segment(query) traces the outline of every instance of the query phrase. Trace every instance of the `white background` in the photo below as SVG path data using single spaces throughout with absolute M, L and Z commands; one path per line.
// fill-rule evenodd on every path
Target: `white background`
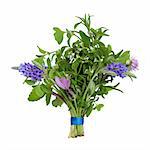
M 150 150 L 150 145 L 150 86 L 149 88 L 150 80 L 150 15 L 149 0 L 61 0 L 1 0 L 0 1 L 0 87 L 0 150 L 52 150 L 64 149 L 68 150 L 87 149 L 112 150 Z M 85 118 L 85 137 L 74 139 L 68 139 L 70 123 L 69 121 L 70 117 L 66 107 L 56 109 L 51 106 L 46 106 L 44 100 L 32 103 L 27 101 L 27 96 L 31 89 L 26 85 L 22 84 L 24 78 L 17 72 L 10 69 L 11 66 L 19 65 L 22 62 L 27 62 L 34 58 L 38 51 L 36 47 L 37 44 L 43 48 L 50 50 L 56 50 L 58 46 L 53 37 L 53 27 L 57 26 L 63 29 L 68 28 L 72 28 L 76 21 L 75 16 L 82 16 L 86 13 L 93 15 L 93 24 L 98 27 L 103 26 L 107 27 L 111 36 L 107 38 L 106 42 L 110 43 L 116 51 L 121 49 L 130 50 L 132 55 L 138 58 L 140 64 L 139 71 L 136 72 L 138 79 L 133 82 L 128 79 L 121 80 L 120 88 L 124 90 L 124 94 L 115 91 L 111 93 L 103 101 L 105 105 L 104 109 L 100 112 L 94 112 L 89 118 Z

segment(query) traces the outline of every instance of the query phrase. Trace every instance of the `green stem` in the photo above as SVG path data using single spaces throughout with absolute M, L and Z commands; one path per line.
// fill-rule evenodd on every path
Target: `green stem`
M 84 136 L 84 129 L 83 125 L 71 125 L 70 129 L 69 138 L 75 138 L 79 136 Z M 71 117 L 77 117 L 74 113 L 74 111 L 73 113 L 71 109 L 70 111 Z M 78 116 L 78 117 L 82 117 L 80 116 L 82 115 Z
M 99 71 L 100 67 L 98 67 L 98 68 L 95 72 L 93 76 L 89 82 L 87 87 L 83 95 L 82 102 L 84 100 L 89 89 L 90 83 L 92 82 Z

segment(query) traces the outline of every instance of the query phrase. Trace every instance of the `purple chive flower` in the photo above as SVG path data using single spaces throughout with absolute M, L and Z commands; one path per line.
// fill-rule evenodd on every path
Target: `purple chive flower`
M 133 58 L 131 60 L 131 70 L 138 70 L 138 68 L 139 64 L 137 59 Z
M 69 80 L 64 77 L 58 78 L 60 77 L 55 77 L 55 81 L 57 85 L 61 88 L 65 90 L 69 90 L 70 86 L 70 80 Z
M 128 68 L 126 67 L 127 66 L 121 63 L 112 63 L 108 65 L 107 64 L 107 68 L 106 66 L 107 70 L 115 72 L 116 74 L 122 78 L 126 77 L 126 75 L 124 73 L 128 71 Z
M 43 77 L 44 71 L 40 69 L 36 66 L 32 64 L 28 63 L 23 63 L 25 64 L 20 64 L 19 69 L 18 67 L 19 72 L 23 73 L 21 74 L 29 78 L 31 78 L 31 80 L 36 81 L 41 81 L 41 80 Z

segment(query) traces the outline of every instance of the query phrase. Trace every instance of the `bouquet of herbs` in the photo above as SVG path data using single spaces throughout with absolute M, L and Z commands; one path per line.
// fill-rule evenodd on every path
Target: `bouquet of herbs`
M 114 85 L 113 82 L 117 76 L 121 78 L 129 77 L 132 79 L 137 77 L 131 72 L 138 69 L 138 61 L 134 58 L 130 58 L 130 51 L 124 51 L 114 52 L 111 45 L 107 45 L 102 42 L 102 37 L 108 36 L 107 29 L 103 27 L 95 28 L 91 26 L 91 15 L 86 15 L 82 18 L 78 17 L 79 21 L 74 26 L 72 30 L 67 29 L 62 31 L 59 27 L 54 27 L 54 36 L 59 45 L 63 42 L 64 36 L 66 40 L 66 44 L 62 45 L 58 50 L 50 52 L 38 47 L 40 55 L 36 55 L 36 58 L 32 60 L 32 63 L 24 63 L 17 67 L 12 67 L 13 69 L 17 69 L 20 73 L 26 77 L 24 82 L 32 87 L 32 90 L 28 98 L 29 101 L 37 101 L 41 99 L 45 99 L 47 105 L 51 104 L 55 107 L 60 107 L 63 105 L 67 105 L 69 111 L 71 116 L 71 125 L 69 137 L 73 137 L 72 138 L 84 135 L 84 129 L 83 125 L 85 116 L 88 117 L 92 112 L 94 110 L 100 111 L 104 105 L 101 103 L 99 103 L 99 99 L 105 97 L 110 91 L 115 90 L 122 92 L 118 87 L 119 83 Z

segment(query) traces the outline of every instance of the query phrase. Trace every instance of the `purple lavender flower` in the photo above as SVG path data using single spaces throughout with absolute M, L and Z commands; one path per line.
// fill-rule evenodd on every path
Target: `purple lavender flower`
M 36 66 L 32 64 L 28 63 L 23 63 L 25 64 L 20 64 L 19 69 L 18 67 L 19 72 L 23 73 L 21 74 L 29 78 L 31 78 L 31 80 L 36 81 L 41 81 L 41 80 L 43 77 L 44 71 L 40 69 Z
M 138 70 L 138 68 L 139 64 L 137 59 L 133 58 L 131 60 L 131 70 Z
M 55 77 L 55 81 L 57 85 L 61 88 L 65 90 L 69 90 L 70 86 L 70 80 L 69 80 L 64 77 L 58 78 L 60 77 Z
M 128 69 L 124 64 L 120 63 L 112 63 L 108 65 L 107 64 L 107 68 L 106 66 L 107 70 L 115 72 L 116 74 L 122 78 L 126 77 L 126 75 L 124 73 L 128 71 Z

